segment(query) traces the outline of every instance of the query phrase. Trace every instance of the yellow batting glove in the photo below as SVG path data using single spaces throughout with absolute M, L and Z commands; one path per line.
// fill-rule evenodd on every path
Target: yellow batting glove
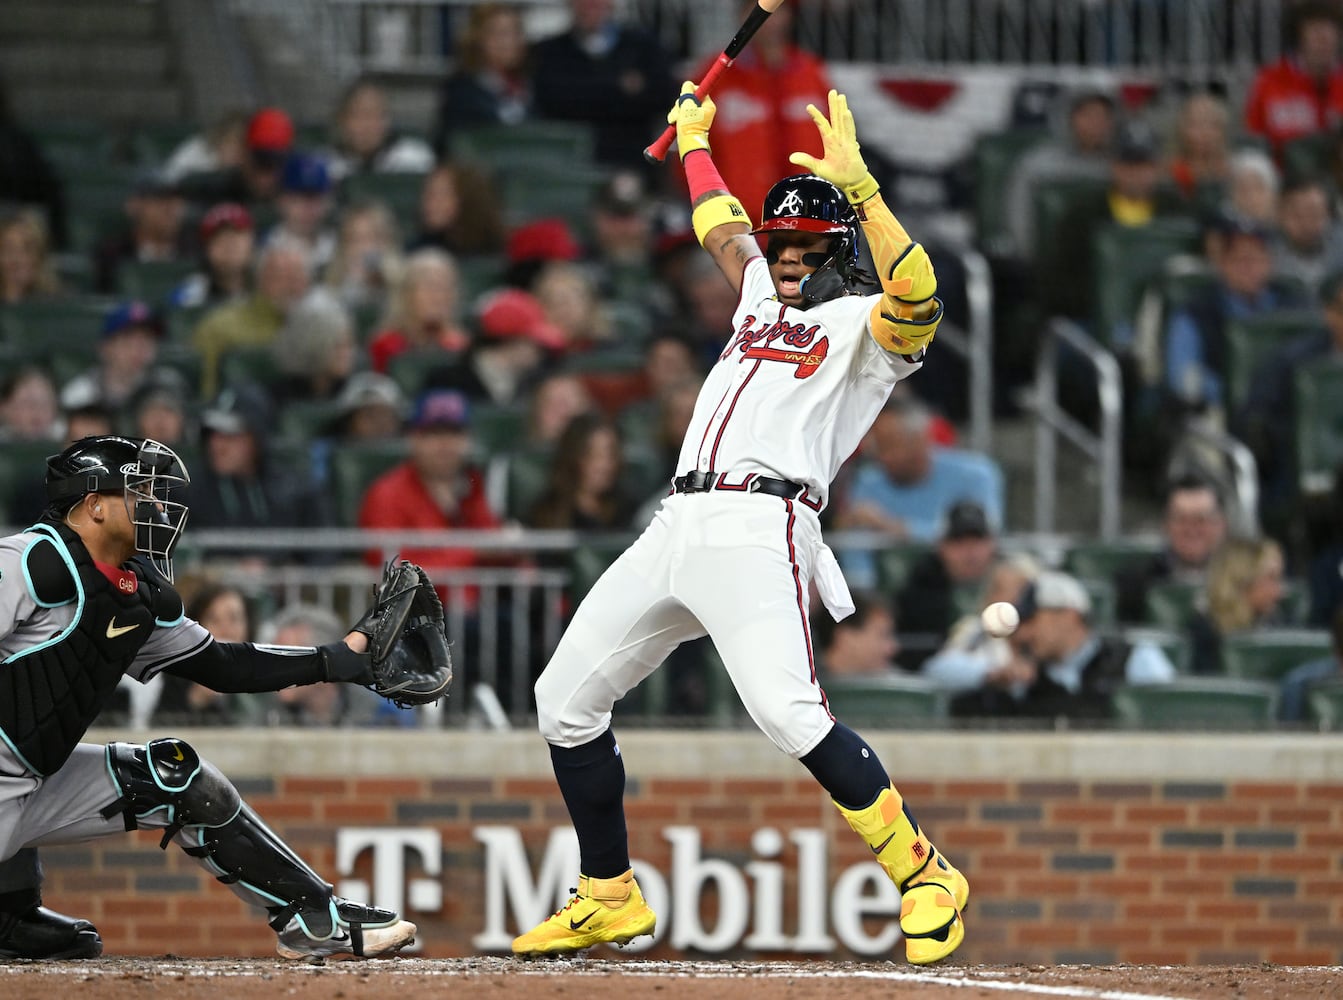
M 702 102 L 695 98 L 696 84 L 687 80 L 682 86 L 680 95 L 667 117 L 668 123 L 676 126 L 678 152 L 683 161 L 689 152 L 700 149 L 710 152 L 708 135 L 717 109 L 712 99 L 706 95 Z
M 860 204 L 875 195 L 879 187 L 864 163 L 856 136 L 856 127 L 845 96 L 832 89 L 828 94 L 829 120 L 813 105 L 808 105 L 807 111 L 815 122 L 823 142 L 823 157 L 819 160 L 805 152 L 794 152 L 788 157 L 791 162 L 834 184 L 842 190 L 851 204 Z

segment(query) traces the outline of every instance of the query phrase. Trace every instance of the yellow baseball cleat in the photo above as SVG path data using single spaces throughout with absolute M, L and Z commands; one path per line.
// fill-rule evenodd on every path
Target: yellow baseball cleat
M 923 965 L 939 961 L 954 952 L 964 939 L 963 911 L 969 899 L 969 884 L 962 874 L 948 863 L 914 821 L 894 786 L 883 790 L 872 804 L 861 810 L 850 810 L 836 803 L 837 808 L 873 852 L 877 861 L 903 894 L 900 924 L 905 939 L 907 960 L 912 964 Z
M 600 879 L 580 875 L 578 887 L 567 904 L 548 919 L 512 941 L 512 952 L 522 955 L 553 954 L 579 951 L 600 943 L 624 944 L 636 937 L 653 933 L 657 918 L 643 898 L 631 869 L 612 879 Z

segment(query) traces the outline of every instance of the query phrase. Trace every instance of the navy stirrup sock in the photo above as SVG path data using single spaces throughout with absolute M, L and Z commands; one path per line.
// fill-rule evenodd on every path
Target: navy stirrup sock
M 836 801 L 847 809 L 856 810 L 867 808 L 890 783 L 889 775 L 873 751 L 861 737 L 837 721 L 831 730 L 813 750 L 799 760 Z
M 618 745 L 610 729 L 589 743 L 573 748 L 550 746 L 553 769 L 579 840 L 582 874 L 592 878 L 614 878 L 630 868 L 626 822 L 623 807 L 625 772 Z

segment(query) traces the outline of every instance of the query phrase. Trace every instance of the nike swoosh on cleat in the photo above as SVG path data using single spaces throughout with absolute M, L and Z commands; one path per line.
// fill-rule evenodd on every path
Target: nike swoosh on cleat
M 593 910 L 581 920 L 575 921 L 571 918 L 569 922 L 570 929 L 575 931 L 578 930 L 592 918 L 599 911 Z
M 880 844 L 875 846 L 869 845 L 874 854 L 879 855 L 891 841 L 895 835 L 894 833 Z

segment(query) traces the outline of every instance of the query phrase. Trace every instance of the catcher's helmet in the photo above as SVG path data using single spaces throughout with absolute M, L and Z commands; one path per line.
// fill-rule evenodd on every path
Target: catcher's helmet
M 187 517 L 187 504 L 169 499 L 171 492 L 189 484 L 189 475 L 179 456 L 170 448 L 154 440 L 105 435 L 79 439 L 59 454 L 48 457 L 45 481 L 49 515 L 60 519 L 88 493 L 115 493 L 123 496 L 129 518 L 136 527 L 136 549 L 149 557 L 156 567 L 171 579 L 171 556 Z
M 860 225 L 855 213 L 842 192 L 831 182 L 810 173 L 785 177 L 772 186 L 764 200 L 760 224 L 752 231 L 757 234 L 790 231 L 798 231 L 832 236 L 828 253 L 820 262 L 809 259 L 817 254 L 804 256 L 804 262 L 817 268 L 802 284 L 802 295 L 810 302 L 824 301 L 846 293 L 851 284 L 865 283 L 868 279 L 858 266 Z

